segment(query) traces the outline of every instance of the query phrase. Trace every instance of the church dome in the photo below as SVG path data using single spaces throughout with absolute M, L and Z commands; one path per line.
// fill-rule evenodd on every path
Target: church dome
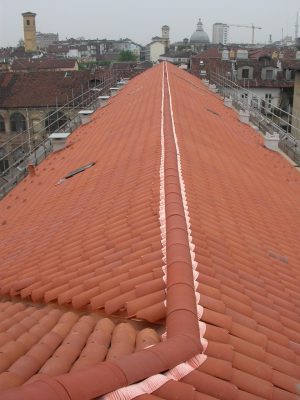
M 210 42 L 209 38 L 207 34 L 203 29 L 203 25 L 201 21 L 201 19 L 199 19 L 199 22 L 198 22 L 196 31 L 193 33 L 190 39 L 190 43 L 193 44 L 205 44 Z

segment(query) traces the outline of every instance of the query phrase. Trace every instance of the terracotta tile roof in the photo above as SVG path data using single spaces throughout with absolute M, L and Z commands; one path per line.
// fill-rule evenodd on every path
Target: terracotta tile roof
M 70 49 L 70 45 L 68 44 L 52 44 L 48 46 L 48 50 L 49 54 L 53 53 L 55 54 L 59 53 L 64 54 L 68 53 Z
M 137 77 L 103 109 L 98 111 L 91 123 L 82 127 L 72 135 L 67 150 L 52 155 L 39 166 L 35 177 L 28 177 L 0 203 L 0 254 L 1 260 L 0 288 L 3 296 L 14 297 L 19 308 L 23 301 L 54 302 L 58 308 L 54 313 L 62 313 L 62 305 L 87 313 L 101 309 L 107 314 L 156 322 L 165 318 L 166 333 L 162 342 L 153 346 L 152 331 L 144 351 L 135 351 L 132 329 L 116 328 L 116 355 L 90 368 L 75 371 L 83 355 L 81 351 L 85 343 L 89 342 L 88 323 L 76 328 L 85 337 L 76 342 L 76 353 L 60 353 L 62 370 L 50 377 L 43 370 L 57 356 L 52 353 L 38 370 L 33 368 L 33 375 L 39 372 L 39 376 L 20 388 L 0 394 L 1 399 L 39 399 L 42 393 L 43 399 L 90 399 L 103 395 L 108 399 L 226 399 L 230 400 L 283 399 L 296 400 L 299 394 L 300 354 L 299 240 L 298 236 L 300 184 L 299 173 L 281 156 L 264 148 L 261 137 L 251 127 L 241 124 L 233 111 L 224 107 L 220 98 L 208 92 L 198 79 L 172 66 L 160 65 Z M 92 161 L 96 163 L 93 167 L 59 184 L 60 179 L 71 171 Z M 51 314 L 48 326 L 43 323 L 44 335 L 49 333 L 58 323 Z M 22 332 L 24 324 L 14 321 L 14 332 Z M 12 380 L 14 386 L 20 385 L 17 368 Z M 3 324 L 4 340 L 10 340 L 8 327 Z M 48 305 L 43 307 L 47 317 L 53 312 Z M 23 354 L 17 353 L 15 361 L 21 363 Z M 33 354 L 44 357 L 42 349 Z M 125 342 L 118 347 L 118 337 Z M 130 354 L 122 357 L 123 348 Z M 84 321 L 95 317 L 86 315 Z M 5 367 L 3 373 L 11 372 Z
M 65 71 L 44 71 L 40 72 L 17 73 L 7 72 L 0 74 L 0 108 L 43 107 L 61 105 L 65 104 L 73 96 L 79 96 L 83 90 L 87 90 L 89 81 L 96 78 L 88 71 L 70 71 L 67 76 Z M 101 70 L 97 74 L 101 75 Z
M 274 52 L 280 55 L 280 59 L 283 60 L 295 60 L 296 52 L 295 50 L 285 49 L 279 49 L 276 47 L 265 47 L 267 48 L 249 50 L 249 56 L 252 58 L 258 59 L 260 58 L 267 57 L 271 58 Z
M 11 66 L 12 71 L 34 71 L 45 70 L 74 69 L 76 68 L 77 60 L 75 59 L 69 59 L 47 58 L 43 58 L 41 59 L 22 59 L 14 60 Z
M 212 58 L 214 58 L 221 59 L 222 55 L 218 48 L 214 47 L 211 47 L 196 55 L 192 55 L 192 58 L 195 59 Z
M 83 315 L 70 311 L 62 311 L 51 306 L 34 306 L 6 301 L 0 303 L 0 347 L 1 351 L 0 368 L 0 390 L 6 389 L 20 385 L 27 381 L 31 382 L 39 378 L 41 374 L 53 376 L 90 367 L 105 360 L 112 360 L 121 356 L 138 351 L 150 345 L 157 344 L 160 340 L 159 335 L 152 329 L 137 330 L 133 324 L 127 322 L 116 323 L 107 318 L 100 318 L 96 315 Z

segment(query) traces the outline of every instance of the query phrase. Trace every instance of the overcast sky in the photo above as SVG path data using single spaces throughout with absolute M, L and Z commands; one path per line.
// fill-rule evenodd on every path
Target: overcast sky
M 185 37 L 189 38 L 195 29 L 198 18 L 202 18 L 205 30 L 211 39 L 213 23 L 218 22 L 246 25 L 254 24 L 264 28 L 256 33 L 256 40 L 262 43 L 266 43 L 271 33 L 274 40 L 279 40 L 284 32 L 284 36 L 290 35 L 294 37 L 296 17 L 296 13 L 300 8 L 300 0 L 156 0 L 15 0 L 0 0 L 0 47 L 4 47 L 17 44 L 18 40 L 23 37 L 21 12 L 30 11 L 37 13 L 36 22 L 37 30 L 44 33 L 53 32 L 58 32 L 60 39 L 74 37 L 119 39 L 127 37 L 139 43 L 144 44 L 148 43 L 153 36 L 160 35 L 161 26 L 165 24 L 169 25 L 171 29 L 171 41 L 181 40 Z M 232 42 L 251 42 L 251 29 L 231 27 L 230 32 L 230 38 Z

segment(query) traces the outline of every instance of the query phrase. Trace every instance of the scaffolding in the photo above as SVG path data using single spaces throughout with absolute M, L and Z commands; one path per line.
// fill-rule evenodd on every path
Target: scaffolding
M 279 145 L 280 149 L 285 153 L 300 167 L 300 139 L 300 132 L 299 125 L 300 119 L 292 115 L 291 110 L 286 111 L 276 106 L 266 99 L 261 97 L 246 87 L 246 81 L 244 87 L 237 84 L 237 83 L 225 76 L 213 71 L 210 75 L 210 83 L 215 85 L 220 95 L 226 98 L 231 98 L 233 107 L 238 110 L 248 111 L 250 116 L 250 120 L 263 134 L 270 133 L 278 133 L 280 138 Z
M 55 132 L 72 132 L 82 123 L 78 112 L 83 109 L 96 110 L 99 106 L 99 97 L 109 93 L 110 88 L 116 86 L 117 82 L 124 77 L 124 72 L 120 70 L 113 70 L 96 81 L 94 86 L 82 91 L 80 95 L 74 97 L 62 106 L 56 106 L 54 111 L 49 113 L 47 117 L 29 125 L 28 110 L 24 110 L 27 117 L 27 129 L 23 131 L 10 136 L 8 140 L 0 144 L 0 200 L 28 174 L 28 164 L 37 165 L 50 154 L 53 150 L 51 141 L 48 137 Z

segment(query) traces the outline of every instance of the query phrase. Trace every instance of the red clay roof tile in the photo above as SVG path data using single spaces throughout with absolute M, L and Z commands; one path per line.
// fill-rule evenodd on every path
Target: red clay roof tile
M 33 307 L 22 304 L 0 303 L 1 388 L 17 386 L 30 378 L 38 392 L 42 381 L 48 388 L 67 387 L 70 398 L 98 396 L 177 366 L 178 382 L 173 380 L 137 398 L 169 398 L 174 393 L 194 400 L 219 398 L 231 400 L 296 399 L 300 375 L 299 306 L 299 242 L 298 238 L 300 181 L 298 174 L 282 157 L 263 148 L 261 137 L 248 126 L 241 125 L 233 111 L 223 107 L 221 99 L 212 94 L 195 78 L 173 67 L 168 67 L 170 91 L 166 77 L 161 87 L 165 66 L 159 66 L 135 79 L 102 110 L 96 112 L 92 122 L 73 133 L 68 147 L 60 154 L 53 154 L 37 168 L 37 177 L 25 179 L 0 205 L 6 223 L 0 233 L 3 266 L 0 276 L 1 293 L 38 301 L 66 304 L 83 311 L 98 310 L 153 322 L 166 320 L 167 338 L 162 344 L 156 331 L 138 329 L 130 323 L 114 324 L 109 319 L 99 320 L 99 311 L 88 317 L 63 310 L 52 313 L 50 306 L 43 306 L 39 312 L 32 312 Z M 92 168 L 60 185 L 55 185 L 63 175 L 92 160 L 97 163 Z M 197 355 L 203 349 L 208 359 L 196 366 L 177 364 Z M 164 177 L 161 173 L 162 131 L 164 139 Z M 51 381 L 44 374 L 68 373 Z M 162 212 L 165 201 L 166 227 Z M 79 386 L 81 379 L 87 379 L 84 387 Z M 164 115 L 160 114 L 163 94 Z M 26 393 L 26 384 L 17 395 Z M 96 379 L 100 370 L 104 381 Z M 207 106 L 219 115 L 207 112 Z M 27 202 L 22 204 L 25 190 Z

